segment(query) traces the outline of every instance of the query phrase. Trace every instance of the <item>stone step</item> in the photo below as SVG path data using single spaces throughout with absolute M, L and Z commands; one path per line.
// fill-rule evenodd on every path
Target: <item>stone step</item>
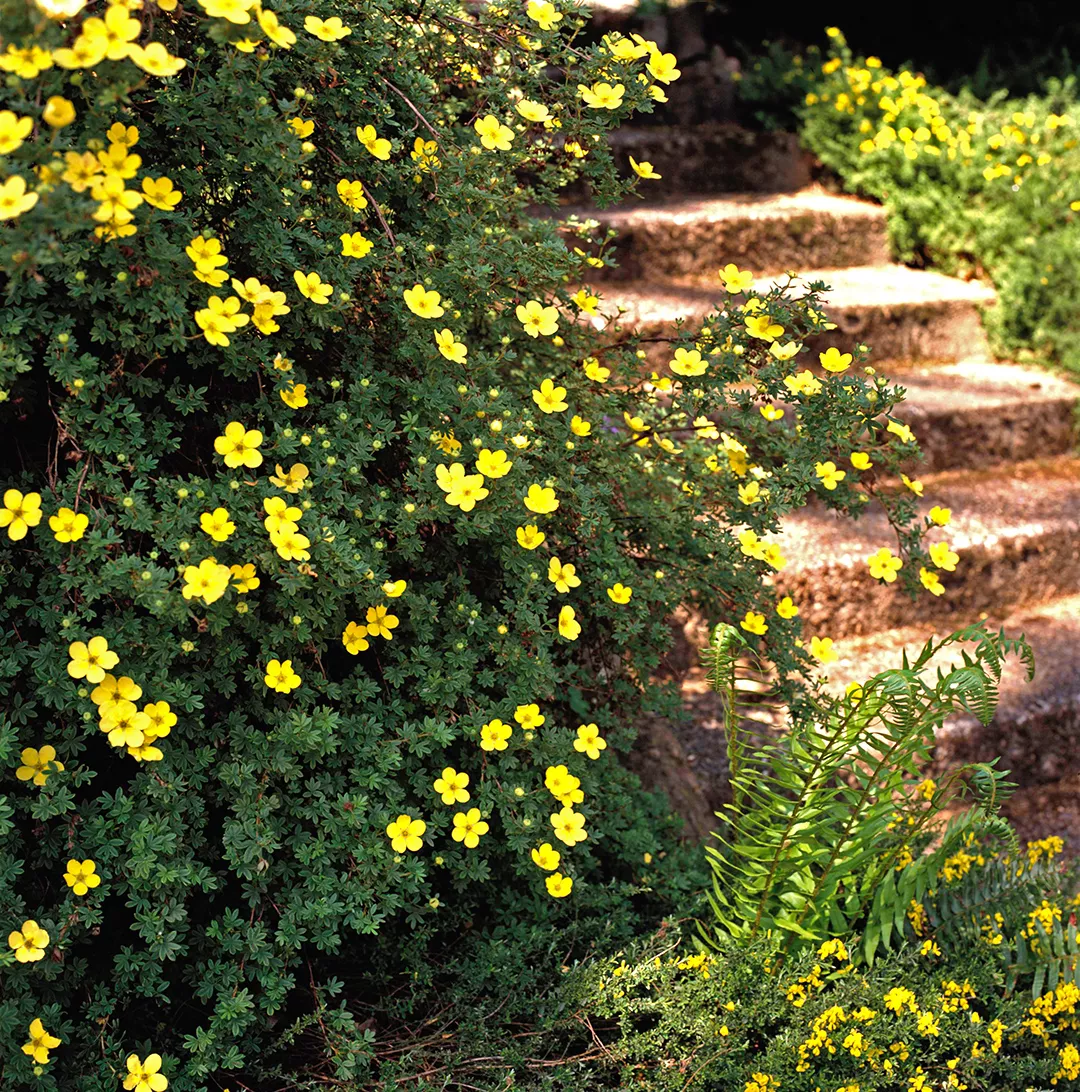
M 999 362 L 965 361 L 953 364 L 915 367 L 892 372 L 889 379 L 906 389 L 906 399 L 897 412 L 916 432 L 924 457 L 912 467 L 913 472 L 926 473 L 959 469 L 971 470 L 1070 453 L 1077 445 L 1077 411 L 1080 406 L 1080 386 L 1050 372 L 1033 367 Z
M 705 275 L 712 284 L 718 269 L 729 263 L 763 272 L 795 268 L 822 269 L 887 264 L 889 257 L 885 210 L 878 205 L 812 188 L 791 194 L 740 194 L 675 198 L 665 202 L 621 207 L 592 214 L 606 228 L 614 228 L 619 234 L 614 253 L 619 265 L 609 272 L 613 279 L 674 279 Z
M 861 342 L 871 347 L 875 363 L 899 361 L 909 363 L 989 359 L 989 349 L 978 308 L 994 303 L 994 291 L 977 282 L 968 282 L 933 272 L 892 265 L 854 267 L 799 273 L 798 286 L 821 281 L 830 287 L 824 294 L 826 312 L 838 329 L 806 341 L 811 351 L 831 345 L 848 352 Z M 727 299 L 713 275 L 712 285 L 641 281 L 601 286 L 603 314 L 614 314 L 619 306 L 625 308 L 622 325 L 647 337 L 672 337 L 679 319 L 697 323 Z M 763 293 L 779 278 L 769 277 L 756 282 L 753 291 Z M 660 359 L 665 350 L 653 350 L 649 359 Z
M 915 601 L 893 587 L 871 580 L 865 558 L 882 546 L 896 547 L 895 539 L 878 505 L 854 522 L 840 518 L 817 503 L 784 520 L 779 540 L 790 564 L 776 579 L 776 586 L 798 603 L 807 633 L 837 638 L 869 634 L 926 621 L 955 628 L 977 618 L 981 612 L 1001 612 L 1045 602 L 1080 589 L 1080 459 L 1062 456 L 993 470 L 950 472 L 923 478 L 926 496 L 918 503 L 922 513 L 935 503 L 951 508 L 954 516 L 948 527 L 931 533 L 930 541 L 948 541 L 959 556 L 956 572 L 939 574 L 947 591 L 937 598 L 921 592 Z
M 1052 783 L 1080 773 L 1080 601 L 1080 595 L 1073 594 L 1038 607 L 1014 612 L 991 612 L 986 620 L 992 628 L 1003 627 L 1007 636 L 1025 636 L 1035 651 L 1036 677 L 1029 684 L 1020 661 L 1010 661 L 1001 681 L 999 708 L 989 727 L 963 711 L 948 718 L 938 733 L 930 772 L 937 774 L 966 763 L 988 761 L 1001 755 L 1001 765 L 1012 772 L 1012 780 L 1025 787 Z M 947 625 L 919 624 L 869 636 L 836 641 L 840 659 L 828 667 L 831 688 L 840 693 L 848 681 L 861 680 L 900 664 L 901 651 L 916 652 L 930 636 L 945 636 L 956 627 L 951 622 Z M 956 646 L 942 662 L 960 663 L 962 646 Z
M 754 132 L 728 121 L 708 121 L 698 124 L 621 126 L 607 135 L 608 145 L 619 169 L 632 178 L 629 157 L 652 164 L 660 179 L 642 180 L 641 191 L 651 199 L 687 194 L 776 193 L 798 191 L 810 185 L 813 156 L 801 149 L 796 134 L 777 132 Z M 567 189 L 564 199 L 575 204 L 587 197 L 581 190 Z

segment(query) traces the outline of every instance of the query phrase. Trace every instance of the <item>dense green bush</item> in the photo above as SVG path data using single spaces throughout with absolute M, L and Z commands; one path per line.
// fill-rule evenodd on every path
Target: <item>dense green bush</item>
M 814 668 L 792 603 L 775 603 L 779 518 L 814 495 L 844 513 L 880 499 L 900 532 L 901 585 L 934 584 L 911 494 L 888 484 L 916 443 L 891 417 L 898 392 L 835 352 L 816 379 L 800 354 L 803 335 L 828 329 L 815 295 L 777 289 L 755 302 L 730 268 L 707 328 L 678 337 L 669 374 L 646 379 L 639 344 L 579 286 L 602 259 L 584 237 L 567 248 L 556 224 L 525 213 L 583 174 L 602 199 L 628 190 L 602 139 L 606 128 L 661 99 L 675 59 L 628 39 L 578 49 L 579 16 L 541 1 L 467 14 L 446 0 L 262 7 L 244 0 L 82 7 L 78 0 L 8 0 L 0 10 L 5 42 L 0 325 L 4 444 L 0 621 L 9 635 L 0 658 L 0 919 L 12 935 L 1 956 L 0 1081 L 6 1088 L 112 1090 L 133 1065 L 131 1085 L 189 1090 L 266 1082 L 275 1071 L 362 1082 L 395 1061 L 387 1027 L 422 1024 L 443 996 L 482 998 L 468 1018 L 524 1010 L 565 961 L 622 943 L 690 882 L 672 864 L 670 815 L 618 763 L 642 711 L 673 709 L 676 697 L 654 678 L 679 603 L 738 622 L 778 666 L 797 705 L 798 678 Z M 816 633 L 808 644 L 824 662 L 831 644 Z M 58 1044 L 26 1031 L 37 1019 Z
M 988 311 L 988 329 L 996 349 L 1004 355 L 1039 355 L 1080 369 L 1080 303 L 1076 256 L 1080 248 L 1080 195 L 1075 182 L 1080 166 L 1075 81 L 1049 80 L 1043 94 L 1010 99 L 1004 91 L 984 101 L 965 91 L 954 95 L 928 85 L 924 77 L 911 70 L 888 72 L 877 58 L 854 57 L 838 28 L 829 28 L 830 48 L 822 64 L 816 56 L 790 68 L 790 80 L 779 77 L 782 66 L 776 56 L 746 86 L 755 101 L 768 101 L 767 85 L 781 83 L 785 98 L 793 86 L 803 90 L 801 135 L 806 145 L 839 174 L 847 189 L 882 200 L 888 210 L 891 241 L 900 261 L 934 265 L 959 276 L 986 275 L 999 292 L 999 304 Z

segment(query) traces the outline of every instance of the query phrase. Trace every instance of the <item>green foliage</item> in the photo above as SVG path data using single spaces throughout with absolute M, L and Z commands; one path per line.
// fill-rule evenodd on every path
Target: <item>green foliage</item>
M 854 56 L 838 31 L 814 79 L 807 81 L 808 65 L 791 69 L 806 94 L 800 107 L 802 140 L 826 165 L 838 173 L 847 189 L 881 200 L 888 211 L 891 242 L 900 261 L 932 265 L 959 276 L 988 276 L 999 294 L 999 304 L 987 312 L 987 327 L 996 350 L 1005 355 L 1041 357 L 1080 369 L 1080 304 L 1077 258 L 1080 231 L 1075 180 L 1080 167 L 1075 78 L 1047 80 L 1043 93 L 1011 98 L 1003 89 L 981 100 L 968 90 L 953 94 L 932 86 L 916 71 L 888 72 L 878 61 Z
M 646 380 L 636 338 L 573 292 L 605 254 L 582 227 L 568 248 L 556 221 L 529 216 L 582 174 L 602 201 L 628 192 L 602 136 L 634 111 L 652 109 L 647 51 L 580 46 L 578 14 L 485 7 L 466 14 L 447 0 L 323 6 L 351 29 L 340 37 L 293 0 L 267 11 L 221 0 L 188 9 L 159 4 L 50 21 L 21 0 L 0 6 L 6 56 L 4 230 L 0 243 L 0 416 L 4 430 L 0 622 L 9 636 L 0 655 L 0 933 L 34 922 L 48 935 L 35 962 L 0 952 L 0 1085 L 55 1090 L 114 1090 L 129 1054 L 161 1053 L 174 1092 L 286 1081 L 368 1081 L 396 1063 L 386 1028 L 427 1020 L 440 999 L 509 997 L 506 1012 L 522 1012 L 565 962 L 622 944 L 687 889 L 670 849 L 674 819 L 620 764 L 640 712 L 672 710 L 678 697 L 652 678 L 669 640 L 668 614 L 690 600 L 715 618 L 767 612 L 770 628 L 756 644 L 779 668 L 793 697 L 809 664 L 797 620 L 778 618 L 768 577 L 783 561 L 764 539 L 813 495 L 843 514 L 868 502 L 855 474 L 829 492 L 813 467 L 864 449 L 913 574 L 926 559 L 913 506 L 887 486 L 915 448 L 884 432 L 899 395 L 882 377 L 826 375 L 817 393 L 794 394 L 784 382 L 795 362 L 780 362 L 724 297 L 703 330 L 681 330 L 674 347 L 700 346 L 704 369 L 665 388 Z M 795 342 L 823 328 L 819 298 L 776 287 L 759 305 Z M 550 822 L 566 800 L 585 821 L 585 841 L 563 845 Z M 37 1066 L 21 1049 L 36 1018 L 62 1043 Z M 469 774 L 468 799 L 446 804 L 434 786 L 446 767 Z M 93 862 L 102 882 L 81 894 L 63 878 L 68 860 Z M 578 87 L 613 80 L 625 89 L 621 102 L 589 107 Z M 562 853 L 557 876 L 535 866 L 530 853 L 549 841 Z M 786 403 L 800 430 L 762 418 L 760 402 Z M 117 661 L 88 666 L 91 639 L 103 638 Z M 555 559 L 578 570 L 564 592 L 548 577 Z M 550 124 L 524 121 L 522 98 L 549 108 Z M 519 315 L 531 301 L 547 332 L 528 331 Z M 751 476 L 766 488 L 746 505 L 738 488 Z M 574 746 L 595 724 L 608 749 Z M 529 491 L 551 490 L 555 505 L 524 506 Z M 566 767 L 558 795 L 544 786 L 549 767 Z M 504 748 L 491 738 L 496 720 L 513 729 Z M 498 477 L 484 450 L 508 456 Z
M 829 937 L 864 932 L 864 954 L 871 961 L 879 943 L 889 944 L 893 928 L 900 928 L 912 899 L 920 901 L 935 881 L 943 858 L 992 817 L 1001 795 L 1005 775 L 986 764 L 958 769 L 930 795 L 928 808 L 915 788 L 938 726 L 959 707 L 988 724 L 993 715 L 1002 668 L 1008 655 L 1022 656 L 1032 676 L 1035 664 L 1025 642 L 990 633 L 978 623 L 940 641 L 929 640 L 914 660 L 877 675 L 839 699 L 820 694 L 805 702 L 782 740 L 751 751 L 748 727 L 741 717 L 736 688 L 737 662 L 744 642 L 733 626 L 719 625 L 708 654 L 709 682 L 727 697 L 726 720 L 732 799 L 720 816 L 723 827 L 707 850 L 714 874 L 712 903 L 720 935 L 747 941 L 782 931 L 782 953 Z M 970 792 L 976 806 L 947 827 L 936 850 L 913 861 L 912 847 L 922 848 L 944 804 Z M 975 642 L 973 652 L 963 651 L 961 664 L 929 675 L 941 651 L 961 642 Z M 912 862 L 895 878 L 897 861 Z

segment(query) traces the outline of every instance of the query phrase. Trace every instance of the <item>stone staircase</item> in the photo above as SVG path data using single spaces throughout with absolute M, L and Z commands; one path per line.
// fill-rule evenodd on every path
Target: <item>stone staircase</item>
M 1028 637 L 1036 652 L 1038 674 L 1030 685 L 1016 666 L 1003 679 L 1001 710 L 987 729 L 965 716 L 950 717 L 940 732 L 933 760 L 934 771 L 1000 754 L 1022 787 L 1009 806 L 1023 836 L 1036 837 L 1074 827 L 1080 849 L 1080 533 L 1080 460 L 1075 455 L 1080 387 L 1039 367 L 993 361 L 981 323 L 981 309 L 994 305 L 994 292 L 982 284 L 890 264 L 884 211 L 878 206 L 811 187 L 805 159 L 783 137 L 738 137 L 720 125 L 703 144 L 721 150 L 711 172 L 682 152 L 695 143 L 683 132 L 658 128 L 615 133 L 616 153 L 649 160 L 664 177 L 658 197 L 622 209 L 578 211 L 615 230 L 619 268 L 599 283 L 605 312 L 621 305 L 624 325 L 651 336 L 670 333 L 678 319 L 698 319 L 720 298 L 715 272 L 729 261 L 760 274 L 762 288 L 792 270 L 801 280 L 827 282 L 827 312 L 838 327 L 822 341 L 848 351 L 858 342 L 870 346 L 873 364 L 908 391 L 898 414 L 914 428 L 926 457 L 917 470 L 925 485 L 924 510 L 938 502 L 954 511 L 947 537 L 960 558 L 955 574 L 942 574 L 947 593 L 914 601 L 869 579 L 864 558 L 891 537 L 882 515 L 871 512 L 852 525 L 815 504 L 786 520 L 781 540 L 790 562 L 777 583 L 799 603 L 808 634 L 831 635 L 842 658 L 829 668 L 831 684 L 842 690 L 847 681 L 899 664 L 901 652 L 980 618 Z M 727 790 L 719 701 L 707 691 L 695 652 L 708 637 L 701 619 L 687 617 L 681 627 L 687 642 L 674 658 L 689 715 L 684 724 L 646 724 L 639 770 L 668 791 L 695 836 L 706 834 Z M 733 184 L 752 192 L 723 192 Z

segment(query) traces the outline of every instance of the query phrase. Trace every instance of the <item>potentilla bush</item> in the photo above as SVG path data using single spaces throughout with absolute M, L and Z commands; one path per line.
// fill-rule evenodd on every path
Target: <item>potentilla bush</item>
M 889 484 L 916 441 L 894 414 L 898 391 L 836 350 L 808 362 L 801 339 L 829 328 L 815 293 L 783 286 L 751 299 L 747 273 L 728 267 L 706 328 L 680 332 L 663 375 L 649 375 L 643 350 L 587 285 L 604 247 L 526 214 L 583 174 L 602 200 L 627 193 L 635 166 L 613 162 L 602 134 L 636 110 L 648 110 L 678 73 L 675 59 L 637 38 L 578 48 L 579 13 L 543 1 L 467 12 L 446 1 L 259 5 L 258 0 L 97 4 L 12 0 L 2 8 L 5 84 L 0 384 L 4 429 L 0 618 L 8 635 L 0 661 L 0 918 L 3 928 L 0 1084 L 58 1090 L 258 1087 L 276 1044 L 297 1072 L 362 1081 L 377 1064 L 384 1004 L 423 1018 L 421 995 L 461 981 L 527 1006 L 518 975 L 615 942 L 660 894 L 668 812 L 618 764 L 641 712 L 675 706 L 655 675 L 679 603 L 738 622 L 797 694 L 798 680 L 833 654 L 826 634 L 801 635 L 797 603 L 777 600 L 770 579 L 784 564 L 778 520 L 813 497 L 845 514 L 885 503 L 900 538 L 878 578 L 938 590 L 909 491 Z
M 800 113 L 802 139 L 852 190 L 883 200 L 888 210 L 891 241 L 900 260 L 932 263 L 956 274 L 988 276 L 999 293 L 1000 304 L 989 312 L 989 330 L 1000 353 L 1032 353 L 1080 368 L 1076 255 L 1080 241 L 1080 196 L 1075 181 L 1080 164 L 1075 80 L 1048 80 L 1044 93 L 1011 99 L 1005 90 L 985 101 L 966 91 L 956 96 L 932 85 L 916 70 L 889 71 L 878 58 L 854 56 L 839 28 L 828 28 L 829 46 L 823 57 L 814 53 L 789 67 L 791 79 L 782 81 L 784 99 L 792 86 L 805 91 Z M 766 100 L 765 81 L 778 82 L 776 56 L 746 83 L 752 101 Z

